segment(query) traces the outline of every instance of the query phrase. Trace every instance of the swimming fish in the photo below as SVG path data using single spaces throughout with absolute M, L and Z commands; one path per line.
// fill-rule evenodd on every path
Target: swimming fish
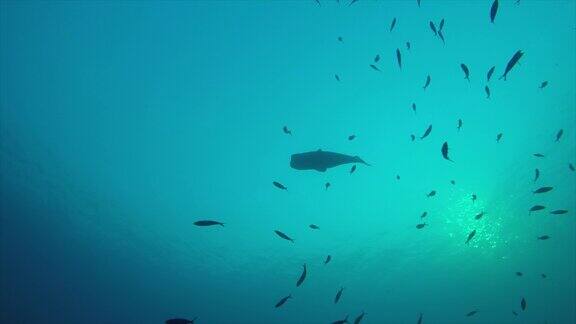
M 568 212 L 568 210 L 564 210 L 560 209 L 561 210 L 555 210 L 550 212 L 550 214 L 558 215 L 563 214 L 569 213 Z
M 444 142 L 442 146 L 441 151 L 443 158 L 449 161 L 454 162 L 454 161 L 449 158 L 448 153 L 449 149 L 448 144 L 447 142 Z
M 421 314 L 420 312 L 419 317 L 417 323 L 418 324 L 422 324 L 423 316 L 422 312 Z
M 494 23 L 495 18 L 498 10 L 498 0 L 494 0 L 494 1 L 491 7 L 490 12 L 490 18 L 492 23 Z
M 557 132 L 556 136 L 556 140 L 554 141 L 558 142 L 562 136 L 563 134 L 563 129 L 561 129 Z
M 427 195 L 427 197 L 432 197 L 436 195 L 436 191 L 434 190 L 430 191 Z
M 273 181 L 273 185 L 278 188 L 282 190 L 287 190 L 287 187 L 286 187 L 282 184 L 276 181 Z
M 450 180 L 450 183 L 453 185 L 455 185 L 455 180 Z
M 428 75 L 426 79 L 425 86 L 424 84 L 423 88 L 425 91 L 430 84 L 431 80 L 431 79 L 430 75 Z
M 358 1 L 359 0 L 353 0 L 349 3 L 349 7 L 350 6 Z
M 320 6 L 321 6 L 321 4 L 319 0 L 315 0 L 316 3 Z
M 540 236 L 536 239 L 541 240 L 547 240 L 551 237 L 547 235 L 543 235 L 541 236 Z
M 442 18 L 439 24 L 438 31 L 438 32 L 442 31 L 444 26 L 445 20 L 446 19 Z
M 338 41 L 343 42 L 343 39 L 340 35 L 338 38 Z
M 477 310 L 473 310 L 475 311 L 472 311 L 466 314 L 467 317 L 470 317 L 474 315 L 479 311 Z
M 500 133 L 498 134 L 497 135 L 496 140 L 498 143 L 501 139 L 503 135 L 504 134 Z
M 410 137 L 411 137 L 411 141 L 414 141 L 416 137 L 414 134 L 411 134 Z
M 378 54 L 377 54 L 374 59 L 374 63 L 377 63 L 380 59 L 380 55 Z
M 286 134 L 292 135 L 291 129 L 290 131 L 287 126 L 283 126 L 283 132 Z
M 445 41 L 442 30 L 439 30 L 438 33 L 438 37 L 443 41 L 441 42 L 445 43 Z
M 512 311 L 512 313 L 516 316 L 519 314 L 515 311 Z
M 410 42 L 406 42 L 406 47 L 408 51 L 411 49 L 411 43 Z
M 529 215 L 531 212 L 538 211 L 545 209 L 545 206 L 539 205 L 536 205 L 532 206 L 529 210 Z
M 402 64 L 401 53 L 399 49 L 397 48 L 396 52 L 397 62 L 399 66 L 400 70 L 402 68 Z
M 329 190 L 327 189 L 331 186 L 330 182 L 326 182 L 325 185 L 325 190 Z
M 431 22 L 430 20 L 429 25 L 430 27 L 433 32 L 434 32 L 435 36 L 437 36 L 437 30 L 432 20 Z
M 281 238 L 292 242 L 293 244 L 294 242 L 295 241 L 284 233 L 278 230 L 273 231 Z
M 299 170 L 315 170 L 320 172 L 324 172 L 329 168 L 335 167 L 343 164 L 356 163 L 361 163 L 369 166 L 370 165 L 357 156 L 351 156 L 343 154 L 319 150 L 309 152 L 294 154 L 291 156 L 290 167 Z
M 372 64 L 370 64 L 370 67 L 375 70 L 379 72 L 381 72 L 381 70 L 376 66 Z
M 335 304 L 338 303 L 342 295 L 343 289 L 345 288 L 341 287 L 339 291 L 337 293 L 334 299 L 334 302 Z
M 420 138 L 421 140 L 425 138 L 431 133 L 432 129 L 432 124 L 430 124 L 424 133 Z
M 548 81 L 543 81 L 539 87 L 541 89 L 545 88 L 548 84 Z
M 340 81 L 340 76 L 339 78 L 338 74 L 335 74 L 335 79 L 338 81 Z
M 553 187 L 543 187 L 539 188 L 537 190 L 533 191 L 534 194 L 543 193 L 549 192 L 549 191 L 553 190 Z
M 470 232 L 465 243 L 466 244 L 468 244 L 471 239 L 472 241 L 472 239 L 475 235 L 476 234 L 476 230 L 472 230 L 474 231 Z M 470 314 L 469 316 L 471 316 Z
M 420 7 L 421 0 L 417 0 L 418 7 Z
M 365 317 L 365 313 L 364 311 L 354 320 L 354 324 L 360 324 L 360 323 L 363 319 L 364 315 Z
M 394 17 L 391 23 L 390 28 L 390 30 L 389 30 L 391 33 L 394 28 L 396 24 L 397 20 L 396 16 L 395 19 Z
M 492 76 L 495 69 L 495 66 L 493 66 L 488 70 L 487 75 L 487 82 L 489 82 Z
M 522 51 L 523 50 L 518 50 L 509 61 L 506 66 L 504 74 L 498 79 L 504 79 L 506 82 L 507 75 L 512 69 L 524 54 Z
M 476 194 L 472 194 L 472 202 L 474 203 L 475 202 L 477 198 Z
M 573 164 L 571 163 L 569 163 L 568 166 L 571 171 L 575 171 L 575 168 Z
M 457 128 L 457 129 L 459 132 L 461 128 L 463 123 L 461 119 L 458 119 Z
M 325 265 L 329 263 L 330 262 L 332 257 L 330 256 L 332 255 L 327 255 L 327 256 L 324 262 Z
M 526 308 L 526 302 L 525 298 L 522 298 L 521 303 L 521 309 L 524 311 Z
M 425 227 L 426 225 L 426 223 L 419 223 L 421 224 L 417 224 L 416 227 L 417 229 L 421 229 Z
M 416 104 L 414 103 L 412 103 L 412 107 L 411 105 L 413 111 L 414 111 L 415 114 L 416 112 Z
M 523 276 L 523 273 L 521 272 L 516 272 L 516 275 L 519 276 Z
M 310 224 L 309 227 L 312 229 L 320 229 L 319 226 L 318 226 L 314 224 Z
M 348 315 L 345 315 L 347 316 L 343 319 L 334 321 L 334 322 L 331 323 L 333 324 L 340 324 L 349 323 L 348 320 Z
M 194 225 L 199 226 L 210 226 L 217 225 L 224 226 L 224 223 L 218 222 L 219 221 L 207 220 L 202 220 L 194 222 Z
M 468 67 L 463 63 L 461 63 L 460 66 L 462 70 L 463 71 L 465 76 L 463 77 L 467 80 L 470 81 L 469 76 L 469 72 L 470 74 Z
M 303 270 L 296 284 L 297 288 L 298 287 L 303 283 L 306 278 L 307 272 L 307 268 L 305 263 L 303 266 Z
M 349 141 L 351 141 L 355 139 L 356 137 L 356 135 L 349 135 L 348 138 Z
M 543 273 L 542 272 L 541 277 L 544 279 L 548 278 L 547 277 L 547 275 Z
M 421 215 L 421 216 L 419 217 L 424 218 L 427 216 L 427 212 L 425 210 Z
M 350 172 L 349 170 L 350 174 L 354 173 L 356 169 L 356 165 L 353 165 L 350 170 Z
M 169 319 L 165 321 L 165 324 L 194 324 L 194 322 L 197 318 L 196 316 L 195 318 L 191 320 L 178 318 L 173 319 Z
M 396 175 L 396 180 L 400 180 L 400 176 L 398 175 Z
M 489 88 L 486 84 L 485 88 L 485 92 L 487 96 L 487 97 L 485 98 L 490 99 L 491 93 Z
M 282 306 L 288 299 L 292 298 L 291 294 L 281 299 L 275 304 L 275 308 L 278 308 Z
M 540 175 L 540 173 L 539 169 L 536 168 L 535 171 L 534 181 L 535 183 L 538 179 Z
M 481 212 L 475 216 L 475 219 L 478 220 L 482 218 L 485 214 L 485 212 Z
M 543 154 L 539 153 L 534 153 L 536 154 L 532 154 L 536 157 L 542 158 L 545 157 Z

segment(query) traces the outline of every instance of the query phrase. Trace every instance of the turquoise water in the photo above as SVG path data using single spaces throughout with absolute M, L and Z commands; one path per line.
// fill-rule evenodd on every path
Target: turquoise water
M 349 315 L 350 322 L 365 310 L 364 323 L 416 323 L 421 312 L 424 323 L 574 323 L 576 319 L 575 247 L 576 175 L 567 165 L 576 163 L 575 140 L 576 108 L 576 5 L 574 1 L 501 1 L 494 24 L 490 22 L 491 1 L 421 1 L 359 1 L 354 3 L 320 0 L 321 6 L 312 1 L 84 2 L 0 1 L 0 323 L 161 323 L 170 318 L 197 318 L 196 323 L 330 323 Z M 323 172 L 290 169 L 290 155 L 319 149 L 359 156 L 372 166 L 359 165 L 352 175 L 349 163 Z M 525 54 L 504 80 L 497 80 L 517 49 Z M 431 19 L 437 27 L 443 17 L 445 45 L 429 28 Z M 226 226 L 196 227 L 197 220 L 218 220 Z M 443 159 L 439 148 L 448 141 L 452 162 Z M 410 135 L 421 136 L 430 123 L 434 126 L 430 136 L 411 142 Z M 306 263 L 308 275 L 301 287 L 295 285 Z M 551 192 L 536 195 L 531 192 L 542 186 L 555 187 Z M 294 244 L 275 235 L 276 229 L 294 238 Z M 464 79 L 461 62 L 470 68 L 470 83 Z M 293 297 L 278 309 L 273 306 L 290 293 Z M 485 74 L 492 65 L 497 67 L 488 84 Z M 338 304 L 332 301 L 341 286 L 345 288 Z M 396 63 L 396 48 L 402 53 L 402 70 Z M 547 206 L 543 211 L 527 213 L 536 204 Z M 273 187 L 272 180 L 286 185 L 286 191 Z M 565 215 L 549 214 L 554 209 L 569 210 Z M 427 75 L 432 76 L 429 88 L 422 90 Z M 468 234 L 475 229 L 477 235 L 466 245 Z M 534 183 L 534 168 L 540 169 L 540 178 Z M 524 312 L 519 305 L 522 297 L 528 302 Z M 491 98 L 486 100 L 485 85 L 490 86 Z M 561 128 L 564 136 L 556 143 L 555 136 Z M 478 221 L 474 216 L 483 211 L 487 213 Z

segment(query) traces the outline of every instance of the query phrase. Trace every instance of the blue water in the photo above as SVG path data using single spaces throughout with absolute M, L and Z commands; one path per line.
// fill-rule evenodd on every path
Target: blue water
M 422 1 L 420 9 L 414 1 L 339 1 L 177 1 L 173 2 L 93 1 L 0 1 L 0 323 L 162 323 L 169 318 L 197 318 L 196 323 L 330 323 L 349 315 L 350 322 L 365 310 L 364 323 L 416 323 L 422 313 L 422 323 L 576 323 L 576 173 L 567 166 L 576 163 L 576 5 L 574 1 L 500 1 L 496 20 L 490 23 L 490 1 Z M 323 172 L 295 170 L 288 165 L 292 154 L 320 150 L 360 156 L 372 166 L 359 165 L 352 175 L 349 163 Z M 520 49 L 525 54 L 504 80 L 499 80 L 509 59 Z M 437 26 L 443 17 L 445 45 L 430 29 L 429 20 Z M 218 220 L 226 226 L 196 227 L 197 220 Z M 443 159 L 439 148 L 448 141 L 450 161 Z M 295 285 L 306 263 L 308 275 L 301 287 Z M 279 238 L 273 230 L 280 230 L 294 239 L 294 243 Z M 461 62 L 470 68 L 470 82 L 464 79 Z M 280 308 L 273 306 L 290 293 L 293 297 Z M 531 192 L 542 186 L 555 188 L 539 195 Z M 419 140 L 428 125 L 434 125 L 430 136 Z M 396 48 L 402 54 L 402 70 L 396 63 Z M 485 81 L 489 67 L 497 66 L 491 80 Z M 534 204 L 547 207 L 541 211 L 527 213 Z M 336 305 L 333 300 L 341 286 L 344 294 Z M 289 190 L 274 188 L 272 181 L 283 183 Z M 428 89 L 422 90 L 427 75 L 432 77 Z M 549 214 L 556 209 L 569 210 L 563 215 Z M 492 97 L 487 100 L 484 86 L 489 85 Z M 472 230 L 477 233 L 468 244 L 464 243 Z M 487 213 L 477 221 L 474 216 L 483 211 Z M 541 177 L 534 183 L 535 168 Z

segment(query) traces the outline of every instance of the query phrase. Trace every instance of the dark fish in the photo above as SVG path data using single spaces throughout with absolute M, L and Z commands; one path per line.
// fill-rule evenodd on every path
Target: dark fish
M 397 48 L 396 52 L 397 62 L 399 66 L 400 70 L 402 68 L 402 64 L 401 53 L 399 49 Z
M 554 141 L 558 142 L 562 136 L 563 134 L 563 129 L 561 129 L 557 132 L 556 136 L 556 140 Z
M 400 180 L 400 176 L 398 175 L 396 175 L 396 179 L 399 180 Z
M 345 288 L 341 287 L 339 291 L 337 293 L 334 299 L 334 302 L 335 304 L 338 303 L 342 295 L 343 289 Z
M 319 0 L 315 0 L 315 1 L 320 7 L 321 4 Z
M 444 142 L 441 148 L 441 151 L 443 158 L 449 161 L 454 162 L 454 161 L 450 159 L 448 155 L 449 151 L 448 143 L 446 142 Z
M 354 173 L 356 169 L 356 165 L 353 165 L 350 170 L 350 172 L 349 170 L 350 174 Z
M 490 89 L 486 84 L 485 88 L 485 92 L 487 96 L 487 97 L 485 98 L 490 99 L 491 94 Z
M 325 190 L 329 190 L 327 189 L 331 186 L 330 182 L 326 182 L 325 185 Z
M 522 51 L 523 50 L 518 50 L 509 61 L 506 66 L 504 74 L 498 79 L 502 79 L 506 80 L 508 74 L 524 54 Z
M 487 82 L 489 82 L 492 76 L 495 69 L 495 66 L 493 66 L 488 70 L 487 75 Z
M 421 224 L 417 224 L 416 227 L 417 229 L 421 229 L 425 227 L 426 225 L 426 223 L 419 223 Z
M 364 315 L 365 317 L 365 313 L 364 311 L 354 320 L 354 324 L 360 324 L 360 323 L 363 319 Z
M 529 213 L 536 211 L 539 211 L 545 209 L 545 206 L 539 205 L 535 205 L 533 206 L 529 209 Z
M 497 135 L 496 140 L 498 143 L 501 139 L 503 135 L 504 134 L 500 133 L 498 134 Z
M 541 236 L 540 236 L 536 239 L 541 240 L 547 240 L 551 237 L 547 235 L 543 235 Z
M 542 272 L 541 277 L 544 279 L 548 278 L 547 277 L 547 275 L 543 273 Z
M 339 78 L 338 74 L 335 74 L 335 79 L 338 81 L 340 81 L 340 76 Z
M 281 238 L 292 242 L 293 244 L 294 242 L 294 240 L 282 232 L 277 230 L 273 231 Z
M 481 212 L 475 216 L 475 219 L 478 220 L 482 218 L 485 214 L 485 212 Z
M 421 0 L 417 0 L 418 7 L 420 7 Z
M 349 7 L 350 6 L 358 1 L 359 0 L 353 0 L 349 3 Z
M 476 194 L 472 194 L 472 202 L 474 203 L 477 199 L 477 195 Z
M 535 171 L 534 182 L 536 182 L 538 180 L 540 173 L 539 169 L 536 168 Z
M 406 47 L 408 51 L 411 49 L 411 43 L 410 42 L 406 42 Z
M 390 27 L 390 31 L 391 33 L 394 28 L 396 24 L 397 20 L 397 18 L 394 18 L 391 23 Z
M 468 244 L 471 239 L 472 241 L 472 239 L 475 235 L 476 234 L 476 230 L 472 230 L 474 231 L 470 232 L 465 243 L 466 244 Z M 472 315 L 467 315 L 470 316 Z
M 338 38 L 338 41 L 343 42 L 343 39 L 340 35 Z
M 432 197 L 436 195 L 436 191 L 434 190 L 430 191 L 427 195 L 427 197 Z
M 571 163 L 570 162 L 568 166 L 571 171 L 575 171 L 575 168 L 573 164 Z
M 539 153 L 534 153 L 536 154 L 532 154 L 536 157 L 542 158 L 545 157 L 543 154 Z
M 320 229 L 319 226 L 318 226 L 314 224 L 310 224 L 309 227 L 312 229 Z
M 430 124 L 424 133 L 420 138 L 421 140 L 425 138 L 431 133 L 432 129 L 432 124 Z
M 431 21 L 430 20 L 429 25 L 430 27 L 433 32 L 434 32 L 435 36 L 439 35 L 437 34 L 437 30 L 433 22 Z
M 439 24 L 438 31 L 438 32 L 442 31 L 444 26 L 445 20 L 443 17 Z
M 550 191 L 553 190 L 553 187 L 543 187 L 539 188 L 537 190 L 533 191 L 534 194 L 541 193 L 545 193 Z
M 287 126 L 283 126 L 283 132 L 286 134 L 292 135 L 291 129 L 290 131 Z
M 421 216 L 419 217 L 424 218 L 427 216 L 427 212 L 425 210 L 421 215 Z
M 330 262 L 332 257 L 330 256 L 332 255 L 327 255 L 327 256 L 324 262 L 325 265 L 329 263 Z
M 380 56 L 378 53 L 374 58 L 374 63 L 376 63 L 380 60 Z
M 555 211 L 551 211 L 550 214 L 558 215 L 563 214 L 569 213 L 568 212 L 568 210 L 553 210 Z
M 370 165 L 357 156 L 351 156 L 343 154 L 318 150 L 304 153 L 292 154 L 290 162 L 290 166 L 295 169 L 300 170 L 315 170 L 320 172 L 324 172 L 329 168 L 335 167 L 343 164 L 356 163 L 361 163 L 366 165 Z
M 381 72 L 378 67 L 372 64 L 371 63 L 370 67 L 375 70 L 379 72 Z
M 467 317 L 470 317 L 474 315 L 479 311 L 475 310 L 473 311 L 472 311 L 466 314 Z
M 351 141 L 355 139 L 356 137 L 356 135 L 349 135 L 348 138 L 349 141 Z
M 443 41 L 441 42 L 445 43 L 445 39 L 444 38 L 443 33 L 440 29 L 438 32 L 438 37 Z
M 425 91 L 430 84 L 431 80 L 431 79 L 430 75 L 428 75 L 426 79 L 425 86 L 424 84 L 423 88 Z
M 414 103 L 412 103 L 412 107 L 411 105 L 413 111 L 414 111 L 415 114 L 416 112 L 416 104 Z
M 516 272 L 516 275 L 520 277 L 524 275 L 523 274 L 522 272 Z
M 303 266 L 303 270 L 296 284 L 297 288 L 298 287 L 303 283 L 306 278 L 307 272 L 307 268 L 305 263 Z
M 194 322 L 197 318 L 196 316 L 195 318 L 191 320 L 178 318 L 173 319 L 169 319 L 165 321 L 165 324 L 194 324 Z
M 494 20 L 496 16 L 498 9 L 498 0 L 494 0 L 494 1 L 491 7 L 490 14 L 490 18 L 492 23 L 494 23 Z
M 421 314 L 420 312 L 419 317 L 417 323 L 418 324 L 422 324 L 423 316 L 422 312 Z
M 516 316 L 519 314 L 515 311 L 512 311 L 512 313 Z
M 463 71 L 465 76 L 464 78 L 468 80 L 469 81 L 470 81 L 469 76 L 469 70 L 467 66 L 463 63 L 461 64 L 460 65 L 460 66 L 462 70 Z
M 458 120 L 457 130 L 460 131 L 461 128 L 463 123 L 461 119 Z
M 410 135 L 411 137 L 411 141 L 414 141 L 416 137 L 416 136 L 412 134 Z
M 287 190 L 287 187 L 286 187 L 282 184 L 276 181 L 273 181 L 273 185 L 278 188 L 282 190 Z
M 539 87 L 541 89 L 545 88 L 548 84 L 548 81 L 543 81 Z
M 521 309 L 524 311 L 526 308 L 526 302 L 525 298 L 522 298 L 521 303 Z
M 450 180 L 450 183 L 453 185 L 455 185 L 455 181 L 454 180 Z
M 282 306 L 288 299 L 293 298 L 291 297 L 293 296 L 289 295 L 285 297 L 284 297 L 278 301 L 275 305 L 275 308 L 278 308 Z
M 331 323 L 333 324 L 340 324 L 349 323 L 348 320 L 348 315 L 345 315 L 347 316 L 343 319 L 334 321 L 334 322 Z
M 207 220 L 202 220 L 194 222 L 194 225 L 199 226 L 210 226 L 217 225 L 224 226 L 224 223 L 218 222 L 219 221 Z

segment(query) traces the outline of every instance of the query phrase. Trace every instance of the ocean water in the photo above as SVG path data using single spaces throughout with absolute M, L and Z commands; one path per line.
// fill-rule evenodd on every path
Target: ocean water
M 576 5 L 574 1 L 500 1 L 494 24 L 490 20 L 490 1 L 404 1 L 297 1 L 2 1 L 0 8 L 0 323 L 162 323 L 171 318 L 197 318 L 195 323 L 329 323 L 349 316 L 349 323 L 364 311 L 363 323 L 416 323 L 422 313 L 422 323 L 576 323 L 576 173 L 568 167 L 576 162 Z M 322 172 L 290 168 L 291 154 L 321 150 L 359 156 L 371 166 L 346 164 Z M 505 79 L 499 80 L 509 60 L 520 49 L 524 54 Z M 432 20 L 437 29 L 442 18 L 444 42 L 428 27 Z M 200 220 L 216 220 L 226 225 L 201 227 L 193 224 Z M 300 287 L 295 286 L 305 263 L 308 275 Z M 441 156 L 442 143 L 448 142 L 450 162 Z M 290 293 L 294 297 L 276 309 L 275 304 Z M 469 68 L 470 80 L 463 79 L 462 62 Z M 273 230 L 285 232 L 294 242 L 281 239 Z M 551 186 L 551 192 L 533 194 L 534 189 Z M 496 70 L 488 83 L 485 75 L 492 65 Z M 544 205 L 545 210 L 528 213 L 533 205 Z M 397 65 L 396 48 L 402 53 L 402 68 Z M 428 125 L 434 125 L 429 136 L 420 140 Z M 335 294 L 343 287 L 342 299 L 334 304 Z M 288 190 L 276 189 L 272 181 L 281 182 Z M 422 89 L 428 74 L 432 79 L 427 89 Z M 549 214 L 558 209 L 568 210 L 564 215 Z

